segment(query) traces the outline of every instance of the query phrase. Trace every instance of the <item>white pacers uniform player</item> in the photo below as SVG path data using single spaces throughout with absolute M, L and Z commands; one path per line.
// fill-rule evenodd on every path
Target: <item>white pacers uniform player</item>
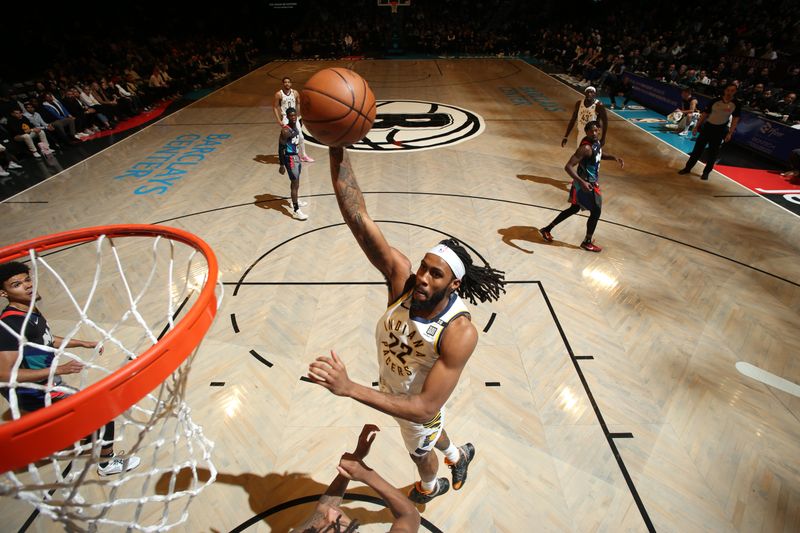
M 439 345 L 448 324 L 456 318 L 463 315 L 469 316 L 469 311 L 459 296 L 453 292 L 445 309 L 431 320 L 410 317 L 410 308 L 412 291 L 408 291 L 396 301 L 390 305 L 377 324 L 376 335 L 380 380 L 380 390 L 387 393 L 411 395 L 420 393 L 430 370 L 439 357 Z M 444 407 L 431 420 L 423 424 L 419 424 L 396 417 L 405 445 L 410 454 L 420 457 L 432 449 L 440 436 L 444 425 Z
M 577 147 L 580 147 L 581 142 L 585 136 L 585 125 L 589 122 L 596 120 L 598 120 L 598 116 L 596 108 L 598 101 L 596 98 L 590 106 L 585 106 L 585 100 L 581 100 L 578 108 L 577 123 Z
M 291 107 L 297 110 L 297 103 L 296 92 L 294 89 L 290 89 L 288 96 L 282 89 L 279 92 L 281 100 L 280 105 L 282 120 L 282 125 L 288 125 L 288 119 L 286 115 L 286 110 Z M 299 118 L 297 124 L 297 128 L 299 131 L 299 140 L 300 154 L 305 156 L 304 138 L 302 130 L 301 120 Z

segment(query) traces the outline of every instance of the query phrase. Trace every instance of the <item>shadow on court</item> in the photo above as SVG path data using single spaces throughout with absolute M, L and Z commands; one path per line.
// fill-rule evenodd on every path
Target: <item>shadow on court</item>
M 564 181 L 544 176 L 539 176 L 522 174 L 518 174 L 516 178 L 554 187 L 560 190 L 567 192 L 570 190 L 571 181 Z
M 268 155 L 264 154 L 260 154 L 255 156 L 253 160 L 259 163 L 266 164 L 270 164 L 279 165 L 279 159 L 277 154 L 270 154 Z
M 222 473 L 218 473 L 216 482 L 240 487 L 248 495 L 248 502 L 254 516 L 243 516 L 233 518 L 240 524 L 231 531 L 242 531 L 261 523 L 267 523 L 271 531 L 288 531 L 292 528 L 301 524 L 313 514 L 318 498 L 325 493 L 329 486 L 315 481 L 303 473 L 287 473 L 269 473 L 262 476 L 249 473 L 235 475 Z M 394 518 L 388 508 L 377 511 L 359 507 L 353 507 L 354 503 L 348 501 L 347 494 L 374 497 L 374 493 L 367 486 L 348 487 L 344 503 L 343 510 L 350 519 L 358 520 L 360 524 L 381 523 L 390 524 Z M 191 487 L 192 473 L 191 468 L 183 468 L 175 476 L 175 484 L 173 492 L 187 490 Z M 173 472 L 165 472 L 156 482 L 156 493 L 163 495 L 168 494 Z M 203 483 L 209 479 L 211 473 L 205 469 L 197 469 L 198 480 Z
M 293 216 L 292 212 L 289 208 L 289 201 L 286 197 L 278 196 L 271 194 L 262 194 L 254 196 L 255 200 L 254 205 L 262 209 L 269 210 L 273 210 L 281 214 L 292 218 Z
M 540 244 L 549 246 L 570 248 L 571 249 L 581 249 L 578 246 L 556 240 L 548 244 L 541 236 L 537 228 L 528 226 L 511 226 L 513 227 L 499 229 L 498 232 L 502 237 L 504 243 L 521 251 L 530 254 L 534 254 L 533 250 L 528 250 L 518 245 L 513 241 L 522 241 L 534 244 Z

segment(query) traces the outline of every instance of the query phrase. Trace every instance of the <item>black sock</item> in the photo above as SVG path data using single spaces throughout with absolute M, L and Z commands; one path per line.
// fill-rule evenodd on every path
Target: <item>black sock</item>
M 107 454 L 102 454 L 101 452 L 101 458 L 111 459 L 115 456 L 113 451 Z M 105 468 L 109 463 L 109 461 L 101 461 L 98 466 Z

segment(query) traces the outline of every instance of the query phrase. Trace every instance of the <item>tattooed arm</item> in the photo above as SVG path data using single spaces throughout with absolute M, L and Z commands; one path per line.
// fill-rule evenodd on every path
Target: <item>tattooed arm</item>
M 367 212 L 363 196 L 355 177 L 349 157 L 344 149 L 331 147 L 329 153 L 332 184 L 344 220 L 369 260 L 384 276 L 390 283 L 390 300 L 401 295 L 403 287 L 411 274 L 411 264 L 407 257 L 389 245 L 380 229 L 370 217 Z

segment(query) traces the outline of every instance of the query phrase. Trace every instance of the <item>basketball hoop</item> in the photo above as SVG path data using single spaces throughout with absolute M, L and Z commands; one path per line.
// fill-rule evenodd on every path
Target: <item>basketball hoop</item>
M 210 460 L 211 443 L 192 419 L 184 398 L 192 357 L 212 322 L 221 299 L 217 260 L 211 248 L 195 235 L 178 229 L 152 225 L 119 225 L 81 229 L 39 238 L 0 248 L 0 263 L 28 258 L 35 298 L 44 293 L 50 321 L 69 324 L 63 345 L 88 333 L 103 346 L 82 357 L 65 347 L 43 347 L 54 355 L 48 384 L 16 381 L 24 347 L 37 346 L 2 322 L 0 326 L 19 338 L 19 356 L 8 382 L 0 382 L 8 392 L 12 420 L 0 425 L 0 495 L 19 497 L 70 529 L 86 530 L 111 525 L 138 530 L 165 530 L 186 520 L 189 501 L 216 478 L 216 471 Z M 123 424 L 114 441 L 115 447 L 125 446 L 124 459 L 139 451 L 144 459 L 139 468 L 110 477 L 98 477 L 92 469 L 101 461 L 100 448 L 109 444 L 92 433 L 118 417 Z M 66 387 L 54 381 L 55 367 L 72 359 L 84 365 L 70 397 L 50 403 L 50 392 L 63 392 Z M 25 414 L 18 407 L 17 389 L 45 390 L 45 407 Z M 191 487 L 176 487 L 176 479 L 183 468 L 192 470 Z M 93 256 L 95 266 L 93 279 L 83 275 Z M 204 464 L 209 475 L 198 476 L 198 467 Z M 124 268 L 125 263 L 136 263 L 139 269 Z M 74 246 L 94 242 L 94 247 Z M 161 494 L 151 493 L 160 486 Z
M 378 6 L 385 7 L 391 7 L 391 14 L 397 14 L 399 7 L 411 7 L 411 0 L 378 0 Z

